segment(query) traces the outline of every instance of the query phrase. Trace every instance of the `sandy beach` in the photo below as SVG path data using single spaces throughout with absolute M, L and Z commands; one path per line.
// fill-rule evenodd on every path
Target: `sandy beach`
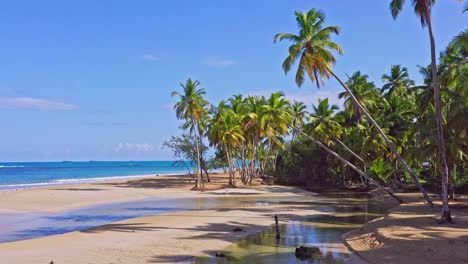
M 265 204 L 261 206 L 249 205 L 237 206 L 233 203 L 214 209 L 187 210 L 133 218 L 74 232 L 0 244 L 0 254 L 3 263 L 96 263 L 191 263 L 199 256 L 212 257 L 235 241 L 273 226 L 273 215 L 278 214 L 281 223 L 303 219 L 315 215 L 332 213 L 330 208 L 322 205 L 298 204 Z M 387 216 L 372 221 L 357 229 L 343 235 L 349 249 L 338 240 L 325 246 L 350 256 L 346 263 L 383 263 L 443 263 L 448 260 L 452 263 L 467 263 L 468 228 L 467 197 L 461 197 L 454 203 L 453 213 L 456 225 L 437 225 L 440 202 L 436 200 L 436 207 L 432 209 L 424 204 L 419 194 L 400 194 L 405 203 L 390 210 Z M 206 192 L 190 191 L 193 183 L 190 177 L 184 175 L 174 176 L 148 176 L 135 179 L 55 186 L 30 189 L 0 191 L 0 214 L 27 213 L 58 213 L 100 205 L 149 199 L 180 199 L 197 200 L 223 197 L 228 201 L 239 199 L 260 200 L 275 197 L 311 198 L 316 194 L 290 187 L 265 185 L 258 182 L 247 188 L 226 188 L 226 175 L 214 174 Z M 243 232 L 233 232 L 235 227 L 241 228 Z M 323 224 L 331 227 L 331 222 Z
M 346 243 L 363 258 L 370 263 L 411 263 L 416 264 L 439 263 L 468 263 L 468 197 L 459 195 L 455 201 L 451 202 L 451 211 L 455 224 L 439 224 L 438 220 L 440 216 L 441 206 L 440 196 L 433 196 L 435 204 L 434 208 L 430 208 L 423 200 L 419 193 L 399 194 L 405 202 L 389 211 L 388 215 L 365 224 L 362 228 L 354 230 L 344 235 Z
M 302 217 L 329 213 L 329 208 L 322 206 L 286 205 L 273 205 L 258 207 L 225 208 L 216 210 L 196 210 L 170 213 L 124 220 L 95 228 L 58 235 L 0 244 L 0 254 L 3 263 L 87 263 L 172 263 L 185 260 L 190 261 L 196 256 L 213 256 L 215 251 L 221 250 L 237 239 L 272 226 L 274 213 L 279 215 L 280 221 L 300 220 Z M 188 176 L 160 176 L 158 177 L 145 177 L 140 179 L 46 187 L 37 189 L 13 190 L 0 192 L 0 207 L 3 213 L 22 212 L 60 212 L 100 204 L 154 198 L 186 198 L 230 196 L 242 197 L 293 196 L 313 195 L 312 193 L 288 187 L 259 185 L 248 189 L 223 189 L 205 192 L 191 191 L 192 183 Z M 213 177 L 210 189 L 220 189 L 226 181 L 225 176 L 219 174 Z M 234 227 L 241 227 L 245 232 L 233 232 Z M 341 246 L 340 251 L 347 252 L 345 247 Z

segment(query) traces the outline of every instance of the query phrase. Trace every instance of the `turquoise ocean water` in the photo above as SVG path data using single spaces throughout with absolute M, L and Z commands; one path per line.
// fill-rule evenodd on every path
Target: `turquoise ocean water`
M 4 163 L 0 162 L 0 189 L 9 189 L 35 187 L 47 185 L 53 185 L 86 182 L 90 182 L 123 178 L 129 178 L 139 175 L 165 175 L 187 173 L 187 171 L 184 167 L 173 165 L 173 161 L 91 161 L 87 162 L 12 162 Z

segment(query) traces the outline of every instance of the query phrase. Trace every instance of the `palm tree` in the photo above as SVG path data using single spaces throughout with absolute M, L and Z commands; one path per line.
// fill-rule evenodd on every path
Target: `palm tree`
M 306 138 L 317 144 L 317 145 L 336 158 L 348 166 L 355 171 L 361 176 L 363 177 L 370 182 L 372 182 L 380 189 L 388 194 L 400 203 L 403 203 L 403 201 L 389 190 L 385 188 L 377 181 L 376 181 L 354 165 L 344 158 L 329 148 L 324 144 L 318 140 L 307 134 L 301 130 L 295 128 L 291 126 L 291 128 L 295 130 Z
M 181 100 L 174 105 L 177 118 L 187 121 L 182 127 L 185 129 L 189 129 L 194 138 L 194 143 L 197 153 L 197 178 L 195 186 L 196 189 L 200 189 L 202 185 L 201 181 L 202 169 L 200 148 L 199 144 L 201 139 L 203 119 L 207 116 L 207 107 L 209 103 L 203 98 L 206 92 L 203 88 L 198 88 L 200 83 L 189 78 L 184 85 L 182 82 L 180 85 L 183 89 L 183 93 L 176 92 L 172 92 L 170 96 L 177 97 Z
M 333 141 L 337 143 L 342 147 L 349 153 L 360 161 L 363 165 L 364 172 L 366 170 L 366 165 L 364 160 L 358 155 L 354 152 L 338 138 L 343 134 L 343 128 L 341 124 L 344 122 L 344 117 L 341 115 L 335 115 L 335 111 L 339 109 L 337 105 L 330 105 L 328 98 L 325 99 L 318 99 L 318 106 L 312 104 L 313 111 L 310 115 L 311 125 L 313 129 L 313 132 L 327 144 L 329 144 Z M 361 183 L 364 184 L 364 180 L 361 175 Z
M 213 117 L 210 121 L 208 136 L 212 145 L 216 145 L 220 150 L 224 150 L 228 162 L 229 172 L 229 185 L 233 185 L 234 175 L 234 160 L 233 153 L 235 148 L 240 145 L 240 142 L 244 139 L 242 133 L 243 135 L 242 127 L 238 123 L 236 117 L 234 113 L 231 109 L 226 109 L 225 102 L 221 101 L 216 110 Z
M 302 102 L 300 102 L 294 101 L 292 105 L 291 106 L 292 118 L 292 122 L 291 120 L 293 126 L 300 129 L 305 125 L 304 120 L 308 112 L 306 109 L 306 105 Z M 292 140 L 293 142 L 296 136 L 296 131 L 292 129 Z
M 255 170 L 258 153 L 259 144 L 260 144 L 266 135 L 263 124 L 262 126 L 263 105 L 265 105 L 265 98 L 256 96 L 250 96 L 245 99 L 245 104 L 246 112 L 245 117 L 243 121 L 244 127 L 243 127 L 247 143 L 246 144 L 250 145 L 250 153 L 248 153 L 249 159 L 249 176 L 251 181 L 256 174 L 256 170 Z
M 229 106 L 236 118 L 238 125 L 244 128 L 244 124 L 246 112 L 246 106 L 245 101 L 242 95 L 238 94 L 233 96 L 229 98 Z M 243 131 L 243 137 L 240 141 L 240 147 L 239 152 L 242 166 L 241 167 L 241 178 L 243 183 L 247 183 L 246 173 L 247 173 L 246 169 L 247 165 L 246 158 L 247 160 L 247 143 L 245 138 L 245 134 Z
M 381 89 L 381 94 L 388 90 L 387 94 L 390 95 L 396 91 L 400 93 L 406 94 L 406 89 L 415 84 L 409 77 L 408 71 L 406 67 L 401 67 L 401 65 L 392 65 L 391 67 L 390 74 L 386 74 L 382 75 L 382 81 L 385 83 Z
M 290 109 L 290 103 L 284 97 L 284 93 L 280 92 L 273 92 L 270 96 L 262 108 L 262 114 L 261 123 L 265 132 L 265 136 L 267 137 L 268 145 L 268 150 L 267 157 L 270 157 L 272 160 L 272 165 L 273 171 L 275 170 L 276 158 L 278 154 L 278 151 L 284 147 L 283 141 L 282 137 L 288 134 L 289 130 L 289 125 L 292 119 Z
M 347 146 L 339 139 L 343 133 L 343 128 L 341 124 L 344 122 L 344 117 L 341 115 L 336 115 L 334 111 L 338 110 L 338 105 L 330 105 L 328 98 L 325 99 L 318 99 L 318 105 L 316 106 L 312 104 L 313 111 L 310 115 L 311 124 L 315 133 L 321 137 L 324 141 L 324 142 L 328 144 L 332 141 L 336 142 L 340 145 L 353 156 L 363 163 L 365 165 L 364 160 Z
M 427 25 L 429 34 L 431 50 L 431 62 L 432 82 L 434 94 L 434 101 L 436 116 L 436 123 L 438 154 L 440 165 L 440 170 L 442 181 L 442 201 L 441 222 L 452 222 L 448 200 L 448 167 L 446 158 L 445 147 L 442 123 L 442 117 L 440 97 L 440 91 L 436 55 L 436 50 L 434 36 L 432 26 L 432 18 L 431 14 L 434 3 L 435 5 L 435 0 L 411 0 L 415 12 L 419 19 L 423 28 Z M 390 4 L 390 9 L 394 20 L 398 16 L 401 11 L 405 0 L 392 0 Z
M 346 84 L 347 86 L 358 100 L 363 107 L 368 110 L 374 110 L 377 106 L 377 91 L 374 83 L 368 81 L 368 75 L 362 74 L 358 71 L 349 76 Z M 342 92 L 338 94 L 338 98 L 344 98 L 344 102 L 345 108 L 349 115 L 357 118 L 358 123 L 361 123 L 362 121 L 363 110 L 356 105 L 348 92 Z
M 406 163 L 393 144 L 352 92 L 340 78 L 331 70 L 336 60 L 331 51 L 335 51 L 340 54 L 344 54 L 342 48 L 336 43 L 330 40 L 331 34 L 339 34 L 340 28 L 336 26 L 330 26 L 324 27 L 325 17 L 323 13 L 315 9 L 312 9 L 306 13 L 295 11 L 296 20 L 300 29 L 298 35 L 290 33 L 282 33 L 275 35 L 274 42 L 285 40 L 294 42 L 289 48 L 289 55 L 283 63 L 283 68 L 286 74 L 290 71 L 291 67 L 295 61 L 299 60 L 296 76 L 296 82 L 299 87 L 304 83 L 304 76 L 306 71 L 311 80 L 316 82 L 317 86 L 327 78 L 334 77 L 343 87 L 348 92 L 351 99 L 369 120 L 382 136 L 385 140 L 387 144 L 399 159 L 405 169 L 411 176 L 413 180 L 423 194 L 428 203 L 433 206 L 432 201 L 420 183 L 416 176 Z

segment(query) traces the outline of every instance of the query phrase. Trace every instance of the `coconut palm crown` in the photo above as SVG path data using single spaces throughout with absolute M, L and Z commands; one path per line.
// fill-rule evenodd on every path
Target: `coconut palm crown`
M 338 35 L 340 31 L 339 26 L 328 26 L 324 27 L 325 19 L 324 13 L 316 9 L 312 9 L 306 13 L 298 11 L 295 12 L 296 20 L 300 30 L 298 35 L 290 33 L 279 33 L 274 36 L 274 43 L 284 40 L 288 40 L 294 43 L 289 48 L 289 54 L 284 61 L 282 66 L 285 73 L 289 72 L 293 64 L 298 61 L 298 67 L 295 78 L 296 83 L 300 87 L 304 82 L 306 73 L 311 81 L 315 81 L 318 88 L 324 82 L 324 78 L 330 79 L 330 73 L 328 69 L 332 68 L 336 61 L 335 57 L 331 51 L 335 51 L 340 54 L 344 54 L 342 48 L 336 43 L 330 40 L 332 34 Z

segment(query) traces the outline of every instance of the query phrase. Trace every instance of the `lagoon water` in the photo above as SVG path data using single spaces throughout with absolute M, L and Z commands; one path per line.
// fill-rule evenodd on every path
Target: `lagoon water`
M 100 161 L 78 162 L 71 162 L 65 161 L 63 162 L 16 162 L 0 163 L 0 189 L 5 189 L 24 188 L 47 185 L 52 185 L 69 183 L 88 182 L 120 178 L 130 177 L 138 175 L 164 175 L 188 173 L 185 167 L 174 165 L 172 161 Z

